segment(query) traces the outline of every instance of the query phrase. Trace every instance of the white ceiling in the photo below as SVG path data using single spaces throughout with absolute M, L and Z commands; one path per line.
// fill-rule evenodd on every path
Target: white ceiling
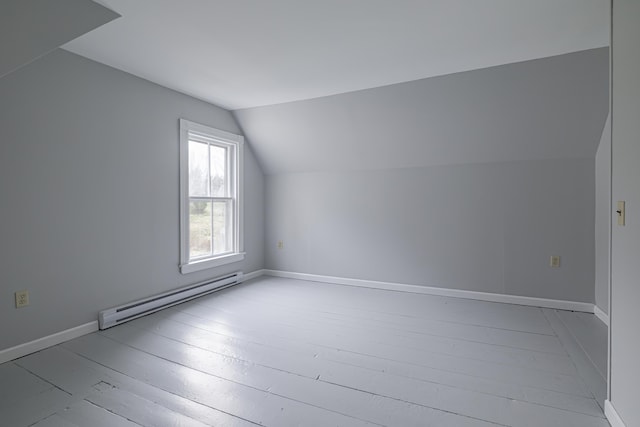
M 82 36 L 64 46 L 67 50 L 229 109 L 239 109 L 313 98 L 459 72 L 606 46 L 609 42 L 609 0 L 257 0 L 100 0 L 123 17 Z

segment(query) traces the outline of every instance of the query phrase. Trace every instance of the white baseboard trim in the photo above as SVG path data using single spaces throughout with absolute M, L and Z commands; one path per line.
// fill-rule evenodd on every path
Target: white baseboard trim
M 249 273 L 243 274 L 243 282 L 257 278 L 265 274 L 265 270 L 264 269 L 260 269 Z
M 609 326 L 609 318 L 608 314 L 607 314 L 596 305 L 594 305 L 594 314 L 607 326 Z
M 612 427 L 626 427 L 624 423 L 612 404 L 609 400 L 605 400 L 605 415 Z
M 98 321 L 93 321 L 88 323 L 53 334 L 44 337 L 0 351 L 0 363 L 7 362 L 47 348 L 75 338 L 94 332 L 98 330 Z
M 388 290 L 469 299 L 484 301 L 566 310 L 594 313 L 594 305 L 589 303 L 549 299 L 492 293 L 442 288 L 437 287 L 375 281 L 309 274 L 265 269 L 263 275 L 311 281 Z

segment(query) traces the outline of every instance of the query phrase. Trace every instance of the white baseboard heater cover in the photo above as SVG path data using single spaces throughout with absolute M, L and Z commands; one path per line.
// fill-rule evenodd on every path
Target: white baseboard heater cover
M 237 272 L 232 274 L 172 291 L 167 292 L 156 296 L 133 302 L 125 305 L 104 310 L 99 313 L 99 328 L 103 330 L 117 325 L 146 315 L 202 296 L 243 282 L 243 272 Z

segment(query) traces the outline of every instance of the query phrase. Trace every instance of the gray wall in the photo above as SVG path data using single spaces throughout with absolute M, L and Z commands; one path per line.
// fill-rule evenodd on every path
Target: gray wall
M 595 157 L 608 111 L 608 49 L 603 48 L 299 102 L 233 111 L 248 137 L 255 142 L 266 173 L 266 268 L 316 274 L 587 302 L 594 303 L 595 264 Z M 563 265 L 556 270 L 549 267 L 549 256 L 561 255 Z M 277 250 L 277 241 L 283 240 L 285 249 Z
M 594 302 L 594 159 L 588 158 L 527 161 L 367 171 L 280 174 L 266 176 L 266 266 L 270 269 L 355 278 L 588 302 Z M 549 255 L 562 255 L 562 268 L 549 268 Z M 284 249 L 277 249 L 278 240 L 283 240 Z
M 609 117 L 606 121 L 596 155 L 595 164 L 595 179 L 596 183 L 595 190 L 595 304 L 607 314 L 609 310 L 609 277 L 611 210 L 611 126 Z
M 610 399 L 626 426 L 631 427 L 640 426 L 640 408 L 638 404 L 638 386 L 640 382 L 640 344 L 638 328 L 640 323 L 640 208 L 640 50 L 638 42 L 640 38 L 640 3 L 636 0 L 614 0 L 613 4 L 612 37 L 612 133 L 612 194 L 614 203 L 619 200 L 626 200 L 626 226 L 614 226 L 612 230 L 610 357 Z
M 227 111 L 59 49 L 0 80 L 0 223 L 0 325 L 0 349 L 5 348 L 96 319 L 99 310 L 236 270 L 248 272 L 263 268 L 264 230 L 264 177 L 250 149 L 246 149 L 245 168 L 245 260 L 222 268 L 184 275 L 179 274 L 178 118 L 185 118 L 238 134 L 239 130 L 231 114 Z M 13 291 L 27 289 L 31 292 L 31 306 L 21 309 L 14 309 Z

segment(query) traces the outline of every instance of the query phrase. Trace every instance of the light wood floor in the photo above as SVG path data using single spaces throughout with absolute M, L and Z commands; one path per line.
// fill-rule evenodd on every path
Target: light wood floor
M 0 426 L 16 427 L 32 425 L 40 427 L 63 426 L 111 427 L 124 426 L 323 426 L 425 426 L 448 427 L 492 426 L 571 427 L 609 426 L 595 397 L 598 385 L 587 377 L 588 363 L 570 356 L 578 347 L 559 312 L 537 308 L 265 277 L 191 302 L 0 365 Z

